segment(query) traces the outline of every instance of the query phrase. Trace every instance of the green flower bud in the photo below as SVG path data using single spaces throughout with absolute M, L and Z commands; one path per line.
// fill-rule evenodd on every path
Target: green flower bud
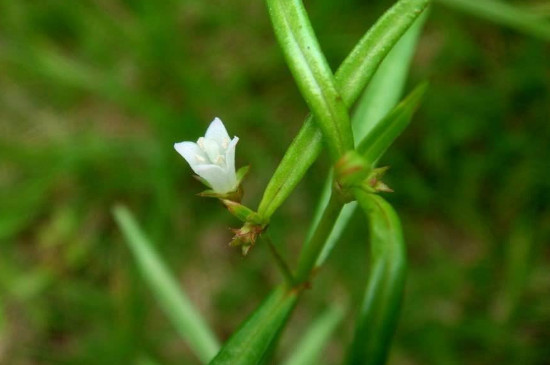
M 247 207 L 237 202 L 231 200 L 225 199 L 221 199 L 222 203 L 225 205 L 229 212 L 243 222 L 249 222 L 257 224 L 261 224 L 261 218 L 259 214 Z

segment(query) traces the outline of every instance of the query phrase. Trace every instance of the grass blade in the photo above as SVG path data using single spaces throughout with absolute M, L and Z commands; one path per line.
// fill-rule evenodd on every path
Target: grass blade
M 441 3 L 457 10 L 463 11 L 473 15 L 516 30 L 525 34 L 533 36 L 546 41 L 550 41 L 550 22 L 540 18 L 538 14 L 514 6 L 502 1 L 492 0 L 436 0 Z
M 317 319 L 316 319 L 302 339 L 298 344 L 295 351 L 289 359 L 283 365 L 316 365 L 320 364 L 319 359 L 331 335 L 341 321 L 343 316 L 343 311 L 337 307 L 333 307 L 325 312 Z
M 187 342 L 200 360 L 206 363 L 211 360 L 219 349 L 218 343 L 214 335 L 200 314 L 192 304 L 163 264 L 161 259 L 154 250 L 152 245 L 141 230 L 136 221 L 128 209 L 123 206 L 116 206 L 113 210 L 114 217 L 122 232 L 131 251 L 135 256 L 138 266 L 163 310 L 179 333 Z

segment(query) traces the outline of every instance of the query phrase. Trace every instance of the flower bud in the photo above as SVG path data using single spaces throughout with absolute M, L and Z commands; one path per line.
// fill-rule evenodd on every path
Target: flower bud
M 261 224 L 261 218 L 259 214 L 247 207 L 237 202 L 231 200 L 225 199 L 221 199 L 222 203 L 225 205 L 229 212 L 243 222 L 249 222 L 257 224 Z

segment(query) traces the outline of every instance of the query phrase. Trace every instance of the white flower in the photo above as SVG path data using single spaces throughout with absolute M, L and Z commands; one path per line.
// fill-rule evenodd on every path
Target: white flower
M 238 187 L 238 183 L 235 170 L 235 150 L 239 137 L 230 138 L 221 120 L 216 117 L 209 126 L 204 137 L 200 137 L 196 143 L 187 141 L 173 144 L 176 150 L 189 164 L 191 168 L 195 173 L 208 182 L 212 189 L 217 193 L 222 194 L 235 191 Z

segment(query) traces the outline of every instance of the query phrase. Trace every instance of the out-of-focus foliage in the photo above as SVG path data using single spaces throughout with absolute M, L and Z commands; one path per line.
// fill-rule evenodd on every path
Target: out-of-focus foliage
M 203 188 L 191 178 L 190 170 L 172 148 L 173 142 L 198 137 L 213 117 L 218 115 L 241 140 L 237 149 L 237 164 L 251 163 L 252 169 L 245 183 L 245 202 L 257 205 L 264 186 L 307 112 L 274 40 L 264 3 L 244 1 L 22 1 L 0 0 L 0 306 L 0 364 L 51 364 L 198 363 L 157 307 L 110 216 L 110 207 L 118 201 L 130 205 L 159 251 L 219 336 L 225 340 L 279 279 L 265 247 L 257 246 L 246 259 L 226 246 L 231 234 L 225 227 L 238 224 L 215 202 L 193 196 Z M 402 218 L 409 255 L 409 272 L 403 309 L 390 363 L 485 364 L 492 363 L 543 364 L 550 356 L 550 277 L 548 273 L 550 232 L 550 51 L 549 44 L 437 5 L 432 10 L 411 69 L 410 86 L 428 77 L 432 83 L 414 122 L 380 163 L 392 166 L 385 180 L 397 192 L 385 197 L 393 203 Z M 298 308 L 282 343 L 281 354 L 290 352 L 312 318 L 334 302 L 359 303 L 366 273 L 363 219 L 359 214 Z M 391 1 L 317 1 L 307 3 L 313 25 L 333 69 L 338 65 L 370 24 L 391 5 Z M 282 243 L 293 262 L 329 166 L 319 162 L 273 218 L 270 228 L 274 240 Z M 351 307 L 322 359 L 335 364 L 352 335 L 352 317 L 359 309 Z M 523 6 L 541 9 L 538 2 L 521 2 Z

